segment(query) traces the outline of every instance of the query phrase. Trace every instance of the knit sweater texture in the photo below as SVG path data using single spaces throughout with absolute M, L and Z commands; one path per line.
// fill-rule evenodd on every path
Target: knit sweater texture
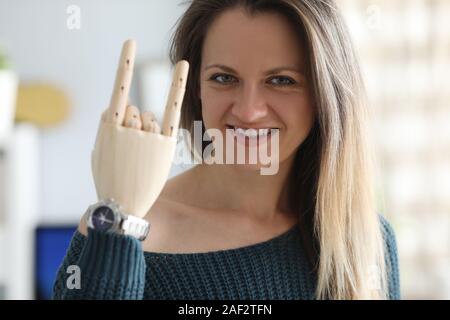
M 64 259 L 57 272 L 53 292 L 53 299 L 157 299 L 177 300 L 181 299 L 194 300 L 199 299 L 206 300 L 215 299 L 234 300 L 238 299 L 267 300 L 278 299 L 283 300 L 314 299 L 317 280 L 317 274 L 309 263 L 302 246 L 299 228 L 297 224 L 284 233 L 266 241 L 234 249 L 197 253 L 160 253 L 143 251 L 141 244 L 138 240 L 130 236 L 99 232 L 89 228 L 87 237 L 76 231 L 72 239 Z M 386 219 L 380 215 L 385 248 L 388 282 L 388 299 L 400 299 L 399 270 L 396 239 L 393 229 Z M 72 265 L 79 266 L 80 286 L 76 285 L 76 274 L 68 271 Z

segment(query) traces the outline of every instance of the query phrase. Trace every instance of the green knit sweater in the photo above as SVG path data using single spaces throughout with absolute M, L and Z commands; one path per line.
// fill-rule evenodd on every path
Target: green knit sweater
M 54 299 L 253 299 L 257 300 L 274 299 L 314 299 L 317 278 L 302 249 L 300 235 L 297 225 L 288 231 L 269 240 L 240 248 L 202 253 L 157 253 L 143 251 L 140 241 L 128 236 L 102 233 L 89 229 L 87 238 L 76 230 L 66 255 L 57 273 L 54 288 Z M 386 261 L 388 269 L 388 290 L 390 299 L 400 299 L 398 260 L 395 235 L 389 223 L 381 216 L 386 252 Z M 71 289 L 67 284 L 72 276 L 70 265 L 78 265 L 80 272 L 81 287 Z

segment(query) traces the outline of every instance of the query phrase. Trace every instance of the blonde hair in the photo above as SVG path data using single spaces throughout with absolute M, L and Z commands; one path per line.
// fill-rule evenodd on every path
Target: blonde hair
M 193 132 L 193 120 L 202 120 L 199 95 L 199 75 L 203 42 L 209 26 L 218 15 L 226 10 L 237 7 L 242 8 L 250 15 L 265 12 L 282 13 L 299 31 L 299 38 L 306 41 L 308 51 L 310 80 L 312 85 L 317 117 L 315 125 L 298 150 L 286 186 L 290 209 L 299 215 L 301 231 L 305 247 L 311 262 L 317 273 L 316 299 L 387 299 L 386 271 L 381 221 L 376 211 L 374 192 L 374 154 L 368 128 L 368 113 L 363 82 L 357 60 L 344 22 L 333 0 L 193 0 L 179 22 L 173 37 L 170 53 L 172 64 L 184 58 L 190 62 L 190 78 L 182 109 L 181 126 Z

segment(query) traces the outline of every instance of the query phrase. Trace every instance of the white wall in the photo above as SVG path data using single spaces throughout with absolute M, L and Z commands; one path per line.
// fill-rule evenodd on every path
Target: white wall
M 186 8 L 179 0 L 76 0 L 70 1 L 42 0 L 38 1 L 26 0 L 0 0 L 0 44 L 6 48 L 13 61 L 22 82 L 37 81 L 55 84 L 67 92 L 72 102 L 70 118 L 64 123 L 54 128 L 41 130 L 41 188 L 40 192 L 41 204 L 40 212 L 42 220 L 51 222 L 62 221 L 77 221 L 89 204 L 96 200 L 95 190 L 90 170 L 90 152 L 93 145 L 101 111 L 108 105 L 121 46 L 124 40 L 131 38 L 137 39 L 138 48 L 137 60 L 156 59 L 167 59 L 167 50 L 170 36 L 177 19 Z M 81 10 L 81 30 L 68 30 L 66 23 L 69 16 L 66 12 L 68 5 L 77 5 Z

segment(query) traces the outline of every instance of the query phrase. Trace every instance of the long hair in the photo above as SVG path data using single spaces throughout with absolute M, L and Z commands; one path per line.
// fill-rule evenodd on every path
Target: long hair
M 385 258 L 381 223 L 375 207 L 374 185 L 374 155 L 368 128 L 368 111 L 360 69 L 343 19 L 333 0 L 193 0 L 184 14 L 177 23 L 170 47 L 170 58 L 173 65 L 182 58 L 190 62 L 190 73 L 181 114 L 181 127 L 193 132 L 194 120 L 202 121 L 199 80 L 202 48 L 208 28 L 218 15 L 231 8 L 241 8 L 251 16 L 263 12 L 276 12 L 286 17 L 298 31 L 299 39 L 306 39 L 309 71 L 317 117 L 309 135 L 298 149 L 285 187 L 288 195 L 289 209 L 299 217 L 302 240 L 317 277 L 316 299 L 385 299 L 387 295 Z

